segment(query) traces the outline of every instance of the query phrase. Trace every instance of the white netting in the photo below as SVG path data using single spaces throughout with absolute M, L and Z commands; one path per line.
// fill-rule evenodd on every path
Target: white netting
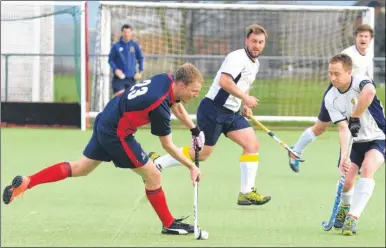
M 318 6 L 314 9 L 291 8 L 265 5 L 181 4 L 165 6 L 156 2 L 141 6 L 132 6 L 141 3 L 107 3 L 101 2 L 95 53 L 103 55 L 97 57 L 94 63 L 91 106 L 91 112 L 99 112 L 110 98 L 111 74 L 107 59 L 112 43 L 119 39 L 121 26 L 126 23 L 133 26 L 135 34 L 134 38 L 140 45 L 145 56 L 144 63 L 145 77 L 162 72 L 172 72 L 181 64 L 188 61 L 197 66 L 203 74 L 207 82 L 202 91 L 202 96 L 206 93 L 226 54 L 236 49 L 244 47 L 243 31 L 246 26 L 256 23 L 266 27 L 269 37 L 265 51 L 259 59 L 261 66 L 252 93 L 260 99 L 260 107 L 255 114 L 269 116 L 314 116 L 318 111 L 322 95 L 327 86 L 327 66 L 328 58 L 353 44 L 353 29 L 356 24 L 358 16 L 363 16 L 362 20 L 371 20 L 368 9 L 364 8 L 343 9 Z M 189 114 L 195 114 L 200 98 L 187 106 Z
M 74 44 L 74 39 L 65 40 L 58 42 L 55 38 L 55 33 L 59 31 L 55 29 L 56 21 L 61 21 L 63 16 L 69 16 L 69 20 L 70 26 L 79 25 L 72 21 L 73 17 L 79 16 L 79 6 L 63 5 L 58 5 L 54 1 L 38 2 L 10 2 L 1 1 L 1 8 L 1 99 L 9 101 L 44 102 L 52 102 L 54 99 L 54 80 L 55 82 L 54 68 L 56 61 L 54 56 L 56 44 L 67 42 L 67 46 L 79 46 L 79 44 Z M 72 67 L 74 64 L 74 59 L 72 59 Z M 56 59 L 62 61 L 62 58 Z

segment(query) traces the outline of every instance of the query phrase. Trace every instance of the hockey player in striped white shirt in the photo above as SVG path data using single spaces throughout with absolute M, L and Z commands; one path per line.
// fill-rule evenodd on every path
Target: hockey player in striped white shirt
M 228 54 L 217 73 L 208 92 L 199 105 L 197 112 L 197 121 L 198 127 L 205 133 L 205 142 L 203 150 L 198 154 L 201 161 L 207 159 L 213 151 L 219 138 L 223 134 L 231 140 L 241 146 L 243 150 L 239 160 L 239 164 L 241 172 L 240 182 L 240 189 L 237 201 L 237 205 L 261 205 L 270 201 L 271 197 L 262 195 L 258 193 L 255 187 L 255 183 L 259 162 L 259 143 L 253 129 L 249 124 L 245 117 L 252 113 L 251 108 L 258 106 L 258 100 L 253 96 L 249 95 L 249 91 L 255 79 L 260 67 L 258 57 L 262 52 L 265 46 L 268 35 L 264 28 L 257 24 L 246 27 L 245 34 L 245 48 L 236 50 Z M 179 165 L 181 164 L 169 155 L 165 155 L 161 157 L 155 153 L 148 154 L 154 161 L 157 166 L 162 169 Z M 184 154 L 190 159 L 194 159 L 194 150 L 190 147 L 186 146 L 182 148 Z
M 354 33 L 355 35 L 355 45 L 348 47 L 341 52 L 350 56 L 353 62 L 352 75 L 366 75 L 372 78 L 373 72 L 373 54 L 369 47 L 374 35 L 374 31 L 368 24 L 364 24 L 357 27 Z M 324 104 L 324 101 L 322 101 L 320 112 L 318 116 L 318 119 L 312 127 L 310 127 L 304 131 L 295 145 L 294 144 L 293 150 L 299 155 L 301 155 L 307 145 L 308 145 L 327 130 L 328 126 L 331 121 L 329 114 Z M 293 154 L 289 153 L 289 164 L 291 169 L 295 172 L 299 172 L 299 160 L 297 160 Z M 330 84 L 324 94 L 325 95 L 328 90 L 332 88 L 332 84 Z
M 352 59 L 347 54 L 340 54 L 335 56 L 330 60 L 328 74 L 333 87 L 327 91 L 324 98 L 324 102 L 333 123 L 337 124 L 339 135 L 339 140 L 341 149 L 340 154 L 340 158 L 344 158 L 349 155 L 349 161 L 340 160 L 339 167 L 343 173 L 346 173 L 342 197 L 342 202 L 336 219 L 334 225 L 335 228 L 342 228 L 343 235 L 352 235 L 356 233 L 356 224 L 371 196 L 375 186 L 374 176 L 376 172 L 385 161 L 385 117 L 383 108 L 376 95 L 375 84 L 367 75 L 352 76 Z M 354 138 L 351 154 L 348 154 L 348 143 L 351 134 Z M 355 180 L 359 170 L 361 171 L 360 177 L 355 185 Z

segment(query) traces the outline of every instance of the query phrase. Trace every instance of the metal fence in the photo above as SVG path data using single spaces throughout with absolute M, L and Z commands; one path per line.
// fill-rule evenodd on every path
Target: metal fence
M 37 101 L 35 100 L 50 102 L 54 101 L 61 102 L 75 102 L 79 101 L 80 85 L 79 79 L 80 75 L 80 56 L 72 55 L 48 54 L 1 54 L 1 101 Z M 324 79 L 328 76 L 326 71 L 328 58 L 320 57 L 293 57 L 271 56 L 263 56 L 259 58 L 260 65 L 260 71 L 257 76 L 258 79 L 272 79 L 283 78 L 301 80 L 305 80 L 316 77 Z M 144 66 L 147 77 L 157 73 L 174 71 L 174 61 L 187 61 L 196 65 L 202 72 L 206 78 L 213 78 L 224 59 L 224 56 L 180 55 L 163 55 L 150 54 L 145 55 Z M 380 84 L 385 84 L 385 58 L 374 58 L 374 81 Z M 100 72 L 94 70 L 94 64 L 95 58 L 101 56 L 105 57 L 108 55 L 91 55 L 89 64 L 90 66 L 90 80 L 93 81 L 92 77 Z

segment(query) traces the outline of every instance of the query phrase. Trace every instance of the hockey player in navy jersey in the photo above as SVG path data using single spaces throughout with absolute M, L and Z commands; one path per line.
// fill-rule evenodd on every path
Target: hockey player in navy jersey
M 190 176 L 193 183 L 200 178 L 200 171 L 191 160 L 187 159 L 175 145 L 172 140 L 170 125 L 171 111 L 187 127 L 192 130 L 192 139 L 200 150 L 204 143 L 203 133 L 196 127 L 180 102 L 187 102 L 198 95 L 202 87 L 203 77 L 197 68 L 190 64 L 184 64 L 176 70 L 175 74 L 159 74 L 136 84 L 111 100 L 100 114 L 95 119 L 92 137 L 84 150 L 82 158 L 74 162 L 60 162 L 44 169 L 30 176 L 16 176 L 10 185 L 5 188 L 3 194 L 3 203 L 10 204 L 14 198 L 40 184 L 56 182 L 71 177 L 86 176 L 95 169 L 104 161 L 108 162 L 112 161 L 117 168 L 130 169 L 142 177 L 145 182 L 146 196 L 163 224 L 162 233 L 169 234 L 186 234 L 194 232 L 193 225 L 183 223 L 181 219 L 175 219 L 169 211 L 161 184 L 161 174 L 133 135 L 141 126 L 150 123 L 152 134 L 158 136 L 163 147 L 168 153 L 187 167 L 190 171 Z

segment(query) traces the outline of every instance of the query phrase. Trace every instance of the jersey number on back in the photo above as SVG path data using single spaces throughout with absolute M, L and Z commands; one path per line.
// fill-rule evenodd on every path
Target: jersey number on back
M 149 87 L 145 86 L 151 83 L 151 81 L 149 78 L 148 80 L 144 80 L 146 81 L 136 83 L 135 85 L 130 88 L 130 92 L 128 94 L 127 99 L 131 100 L 132 99 L 137 98 L 135 97 L 140 96 L 146 94 L 148 90 L 148 88 Z

